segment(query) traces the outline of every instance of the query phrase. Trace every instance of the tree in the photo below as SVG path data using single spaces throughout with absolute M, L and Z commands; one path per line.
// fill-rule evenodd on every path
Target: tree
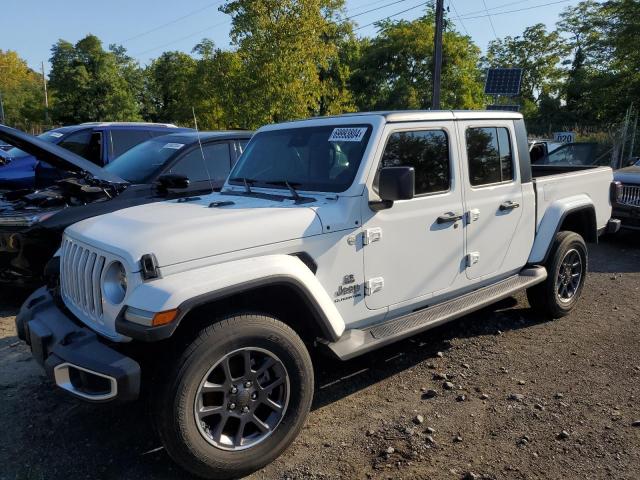
M 44 103 L 44 94 L 42 88 L 42 79 L 37 73 L 30 69 L 25 61 L 19 57 L 15 51 L 8 50 L 6 51 L 0 50 L 0 91 L 6 124 L 25 129 L 29 128 L 35 124 L 43 124 L 45 120 Z
M 378 23 L 379 33 L 375 38 L 362 40 L 361 45 L 362 55 L 356 63 L 351 80 L 351 87 L 355 95 L 357 106 L 362 110 L 397 109 L 421 109 L 430 108 L 432 91 L 433 51 L 435 24 L 433 11 L 415 21 L 386 21 Z M 441 99 L 443 108 L 481 108 L 484 99 L 478 66 L 480 59 L 480 50 L 470 39 L 453 30 L 444 32 L 443 41 L 442 88 Z
M 87 121 L 123 121 L 140 119 L 139 108 L 132 87 L 120 67 L 124 52 L 124 48 L 116 53 L 105 51 L 101 42 L 95 35 L 88 35 L 74 45 L 61 39 L 53 46 L 50 61 L 52 65 L 49 84 L 56 96 L 57 101 L 52 111 L 54 121 L 62 123 L 77 123 Z
M 299 118 L 340 109 L 332 106 L 344 104 L 343 95 L 347 94 L 336 80 L 338 56 L 337 39 L 351 28 L 340 19 L 344 6 L 344 0 L 234 0 L 225 4 L 220 10 L 232 16 L 231 40 L 237 51 L 241 71 L 234 86 L 234 96 L 242 107 L 241 126 L 251 128 L 267 123 Z M 332 84 L 335 88 L 326 88 Z
M 146 108 L 151 120 L 165 122 L 172 122 L 193 125 L 192 111 L 194 95 L 192 88 L 192 83 L 197 61 L 189 55 L 179 51 L 163 52 L 159 58 L 155 59 L 147 69 L 148 106 Z
M 521 88 L 521 95 L 524 101 L 536 106 L 543 97 L 559 96 L 562 82 L 565 78 L 565 72 L 560 63 L 569 52 L 570 47 L 564 40 L 557 31 L 547 32 L 545 25 L 540 23 L 526 28 L 521 36 L 510 36 L 490 42 L 485 61 L 486 67 L 517 67 L 523 69 L 523 74 Z

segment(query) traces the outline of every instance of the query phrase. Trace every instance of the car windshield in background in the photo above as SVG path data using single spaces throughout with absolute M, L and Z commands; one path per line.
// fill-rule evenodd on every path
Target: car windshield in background
M 337 193 L 347 190 L 353 181 L 361 161 L 371 133 L 371 125 L 305 127 L 264 131 L 255 135 L 230 175 L 232 185 L 244 185 L 245 180 L 252 186 L 287 189 L 285 182 L 299 190 L 331 192 Z M 275 186 L 272 182 L 281 184 Z
M 50 143 L 54 143 L 58 142 L 60 138 L 64 136 L 64 133 L 54 130 L 52 130 L 36 136 L 40 139 Z M 13 159 L 29 156 L 30 155 L 17 147 L 13 147 L 7 151 L 7 155 Z
M 105 167 L 106 170 L 133 184 L 142 184 L 147 183 L 154 177 L 157 172 L 171 157 L 181 150 L 188 147 L 185 143 L 180 142 L 180 138 L 174 139 L 168 139 L 164 136 L 141 143 L 125 152 Z

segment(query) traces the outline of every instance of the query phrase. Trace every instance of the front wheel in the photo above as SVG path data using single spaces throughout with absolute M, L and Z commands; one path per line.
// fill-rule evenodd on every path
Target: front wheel
M 274 318 L 260 315 L 241 315 L 228 318 L 203 329 L 183 353 L 176 367 L 166 381 L 159 400 L 158 417 L 158 430 L 169 455 L 184 468 L 203 478 L 216 479 L 238 478 L 261 468 L 276 458 L 295 438 L 304 424 L 313 396 L 313 370 L 309 354 L 302 340 L 291 328 Z
M 574 232 L 564 231 L 557 234 L 546 265 L 548 276 L 545 281 L 527 290 L 527 297 L 532 308 L 552 318 L 559 318 L 568 314 L 575 306 L 581 294 L 583 288 L 587 270 L 587 247 L 582 237 Z

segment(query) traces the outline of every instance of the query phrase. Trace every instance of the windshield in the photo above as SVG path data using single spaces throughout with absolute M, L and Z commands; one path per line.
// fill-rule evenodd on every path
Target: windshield
M 178 141 L 173 142 L 165 137 L 158 137 L 158 138 L 141 143 L 123 153 L 105 167 L 106 170 L 131 183 L 138 184 L 149 183 L 158 171 L 171 157 L 184 148 L 186 148 L 185 144 Z
M 50 143 L 58 143 L 65 134 L 61 132 L 56 130 L 51 130 L 37 136 L 40 139 Z M 7 155 L 11 158 L 14 159 L 28 156 L 30 155 L 17 147 L 13 147 L 7 151 Z
M 260 132 L 253 137 L 230 175 L 230 185 L 244 185 L 244 180 L 254 186 L 287 189 L 285 181 L 298 190 L 332 192 L 344 192 L 352 184 L 366 148 L 371 131 L 371 125 L 349 125 L 345 126 L 325 126 L 284 129 Z M 280 186 L 275 186 L 270 182 L 280 182 Z

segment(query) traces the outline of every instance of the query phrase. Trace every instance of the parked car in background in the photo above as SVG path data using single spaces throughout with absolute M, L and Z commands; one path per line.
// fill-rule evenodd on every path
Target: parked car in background
M 613 201 L 613 216 L 621 220 L 622 224 L 622 228 L 636 230 L 640 230 L 640 159 L 637 159 L 634 165 L 614 171 L 614 179 L 617 183 Z
M 531 157 L 531 161 L 532 165 L 558 165 L 581 166 L 609 166 L 611 162 L 611 151 L 605 146 L 596 142 L 576 142 L 563 144 L 539 158 Z
M 81 220 L 105 213 L 140 204 L 207 193 L 220 188 L 251 136 L 251 132 L 184 132 L 156 137 L 131 148 L 105 167 L 100 167 L 60 146 L 6 127 L 0 127 L 0 138 L 13 143 L 26 153 L 47 161 L 54 167 L 71 173 L 48 188 L 34 191 L 27 190 L 7 192 L 0 197 L 0 285 L 31 287 L 42 283 L 45 264 L 60 246 L 62 233 L 66 227 Z
M 564 144 L 551 140 L 543 139 L 534 139 L 529 141 L 529 151 L 532 164 L 535 163 L 547 155 Z
M 41 140 L 63 147 L 99 166 L 104 166 L 135 145 L 154 137 L 174 132 L 192 131 L 191 129 L 181 128 L 171 124 L 164 124 L 128 122 L 96 122 L 58 128 L 46 132 L 39 136 Z M 27 152 L 15 147 L 6 152 L 10 160 L 0 167 L 0 190 L 9 190 L 47 187 L 56 180 L 65 177 L 64 173 L 53 168 Z

